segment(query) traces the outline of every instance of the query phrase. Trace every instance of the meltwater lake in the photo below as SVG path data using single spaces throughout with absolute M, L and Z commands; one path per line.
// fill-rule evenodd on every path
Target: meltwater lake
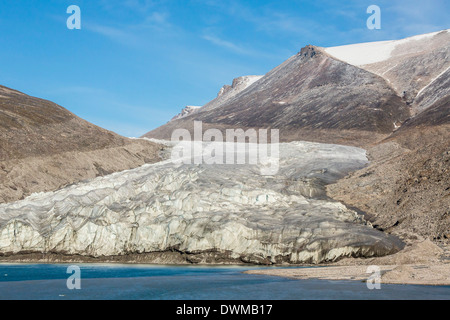
M 392 285 L 382 284 L 380 290 L 369 290 L 364 282 L 352 281 L 294 280 L 276 277 L 242 274 L 244 270 L 261 269 L 257 267 L 222 267 L 125 265 L 101 265 L 79 264 L 81 275 L 81 290 L 68 290 L 67 279 L 72 275 L 67 273 L 68 264 L 0 264 L 0 300 L 85 300 L 89 299 L 112 300 L 292 300 L 343 299 L 429 299 L 450 300 L 450 286 L 434 286 Z

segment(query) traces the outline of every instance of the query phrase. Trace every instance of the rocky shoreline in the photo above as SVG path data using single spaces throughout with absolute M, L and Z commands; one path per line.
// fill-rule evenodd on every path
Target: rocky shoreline
M 332 265 L 327 265 L 320 268 L 290 268 L 263 270 L 257 270 L 245 271 L 248 274 L 278 276 L 295 279 L 349 280 L 366 282 L 372 273 L 367 272 L 369 266 L 377 266 L 381 274 L 381 284 L 435 285 L 442 286 L 450 286 L 450 251 L 448 246 L 441 247 L 428 240 L 424 240 L 413 243 L 401 251 L 393 255 L 384 257 L 369 259 L 344 259 Z

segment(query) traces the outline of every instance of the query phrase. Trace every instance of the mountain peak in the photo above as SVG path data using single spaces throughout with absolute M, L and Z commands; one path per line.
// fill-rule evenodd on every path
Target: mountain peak
M 180 113 L 171 119 L 170 121 L 172 121 L 180 119 L 186 117 L 191 114 L 197 111 L 202 107 L 200 106 L 187 106 L 181 110 L 181 113 Z
M 218 97 L 220 97 L 232 90 L 235 89 L 240 92 L 240 91 L 244 90 L 251 85 L 263 77 L 264 76 L 249 75 L 251 76 L 243 76 L 233 79 L 231 87 L 230 85 L 225 85 L 223 86 L 218 94 Z
M 308 45 L 301 49 L 301 50 L 298 54 L 298 56 L 300 56 L 308 58 L 313 58 L 317 55 L 321 53 L 320 49 L 317 47 L 312 45 Z

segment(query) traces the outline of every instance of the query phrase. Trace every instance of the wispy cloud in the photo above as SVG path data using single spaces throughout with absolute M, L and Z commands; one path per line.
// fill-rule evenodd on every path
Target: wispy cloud
M 312 41 L 326 37 L 329 33 L 328 26 L 307 16 L 303 15 L 300 9 L 293 12 L 284 10 L 275 9 L 269 6 L 264 5 L 253 7 L 242 2 L 230 0 L 225 2 L 221 1 L 214 1 L 206 2 L 206 4 L 232 19 L 236 20 L 240 23 L 245 23 L 250 32 L 258 32 L 261 38 L 283 39 L 288 47 L 294 43 L 297 47 L 299 41 Z
M 156 11 L 152 11 L 141 17 L 141 21 L 131 24 L 120 24 L 122 23 L 108 24 L 94 23 L 90 21 L 84 23 L 83 28 L 90 31 L 109 38 L 112 40 L 125 45 L 140 46 L 144 45 L 148 40 L 148 33 L 153 31 L 153 35 L 174 34 L 178 32 L 174 30 L 174 26 L 168 21 L 169 14 L 167 13 Z
M 162 25 L 166 25 L 168 24 L 167 17 L 168 19 L 168 15 L 167 13 L 157 12 L 155 11 L 146 17 L 145 21 L 146 23 Z
M 123 44 L 135 44 L 139 43 L 139 40 L 134 33 L 128 31 L 127 32 L 125 28 L 121 28 L 91 23 L 84 24 L 84 28 L 90 31 L 109 38 L 112 40 L 119 42 Z
M 243 54 L 247 55 L 252 53 L 250 51 L 234 43 L 219 38 L 219 37 L 211 35 L 203 35 L 202 38 L 216 45 L 239 54 Z

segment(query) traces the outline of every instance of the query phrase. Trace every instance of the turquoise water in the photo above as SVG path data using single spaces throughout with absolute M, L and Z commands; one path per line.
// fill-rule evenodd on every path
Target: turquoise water
M 5 300 L 12 299 L 63 300 L 86 299 L 119 300 L 138 299 L 161 300 L 289 300 L 314 299 L 450 299 L 450 286 L 381 285 L 381 290 L 369 290 L 364 282 L 352 281 L 294 280 L 276 277 L 243 274 L 242 271 L 259 268 L 229 267 L 151 266 L 145 265 L 79 265 L 81 272 L 81 290 L 69 290 L 66 285 L 67 279 L 71 274 L 66 273 L 69 265 L 60 264 L 56 265 L 35 264 L 25 265 L 21 264 L 11 265 L 0 264 L 0 299 Z

